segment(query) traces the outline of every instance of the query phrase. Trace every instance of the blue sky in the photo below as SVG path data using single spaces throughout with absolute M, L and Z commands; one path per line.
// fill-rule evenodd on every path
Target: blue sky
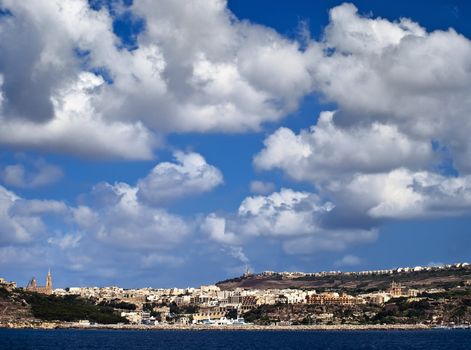
M 33 275 L 39 278 L 51 267 L 57 286 L 100 285 L 121 285 L 126 287 L 199 285 L 239 275 L 247 265 L 255 271 L 272 270 L 359 270 L 471 261 L 470 211 L 471 207 L 471 119 L 471 47 L 470 6 L 466 1 L 387 2 L 370 1 L 228 1 L 104 1 L 66 0 L 61 7 L 48 1 L 0 1 L 0 275 L 24 285 Z

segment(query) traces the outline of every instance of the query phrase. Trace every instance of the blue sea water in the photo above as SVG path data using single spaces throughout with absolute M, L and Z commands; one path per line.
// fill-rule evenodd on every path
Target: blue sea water
M 412 350 L 471 350 L 471 330 L 393 331 L 252 331 L 127 331 L 93 330 L 16 330 L 0 329 L 0 349 L 16 350 L 43 349 L 61 350 L 90 349 L 163 349 L 167 350 L 178 349 L 192 350 L 201 349 L 235 349 L 239 350 L 272 349 L 351 350 L 399 350 L 403 349 Z

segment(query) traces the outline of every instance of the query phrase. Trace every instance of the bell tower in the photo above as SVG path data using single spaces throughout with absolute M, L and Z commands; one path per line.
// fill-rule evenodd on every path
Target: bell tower
M 52 286 L 52 278 L 50 269 L 49 268 L 47 276 L 45 290 L 47 295 L 48 294 L 52 294 L 53 287 Z

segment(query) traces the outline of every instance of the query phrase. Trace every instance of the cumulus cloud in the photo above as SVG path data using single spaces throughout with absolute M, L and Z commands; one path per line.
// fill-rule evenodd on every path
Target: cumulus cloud
M 163 203 L 164 195 L 153 201 L 144 200 L 139 194 L 142 189 L 150 187 L 149 183 L 143 184 L 152 176 L 152 190 L 157 192 L 174 188 L 177 197 L 205 192 L 210 190 L 222 181 L 222 175 L 218 169 L 208 164 L 201 155 L 194 153 L 176 153 L 177 163 L 159 163 L 154 170 L 134 185 L 122 182 L 112 184 L 105 182 L 96 184 L 89 192 L 79 196 L 77 205 L 54 200 L 25 199 L 0 186 L 0 248 L 11 246 L 11 250 L 4 250 L 6 256 L 25 253 L 19 246 L 27 244 L 31 252 L 40 251 L 45 262 L 63 265 L 77 272 L 83 271 L 93 265 L 97 269 L 92 273 L 107 278 L 117 277 L 120 268 L 131 259 L 140 268 L 147 269 L 157 266 L 181 267 L 188 260 L 180 254 L 174 254 L 175 250 L 193 244 L 197 239 L 192 233 L 196 233 L 197 217 L 188 216 L 184 217 L 170 212 Z
M 391 170 L 400 167 L 408 167 L 416 170 L 428 165 L 434 158 L 431 142 L 415 140 L 400 132 L 395 125 L 380 124 L 376 122 L 364 127 L 342 128 L 335 125 L 334 120 L 335 112 L 322 112 L 317 123 L 307 130 L 301 130 L 298 135 L 288 128 L 280 128 L 267 138 L 264 142 L 265 148 L 254 157 L 254 165 L 260 170 L 281 169 L 294 179 L 304 181 L 321 181 L 353 172 L 372 173 Z
M 151 159 L 163 136 L 173 132 L 242 132 L 261 129 L 265 123 L 276 122 L 295 109 L 302 97 L 313 91 L 335 105 L 335 111 L 323 112 L 309 129 L 298 132 L 282 127 L 266 138 L 263 149 L 253 158 L 257 170 L 280 169 L 293 180 L 309 182 L 316 192 L 283 189 L 276 193 L 271 183 L 251 182 L 252 195 L 244 199 L 235 213 L 206 215 L 199 224 L 208 238 L 223 245 L 235 258 L 244 261 L 243 245 L 256 239 L 263 243 L 278 241 L 287 254 L 310 254 L 320 250 L 341 251 L 354 244 L 374 241 L 383 220 L 468 214 L 470 209 L 471 125 L 468 115 L 471 108 L 471 41 L 452 29 L 431 32 L 409 19 L 390 20 L 360 15 L 351 3 L 332 8 L 329 21 L 321 40 L 313 42 L 305 32 L 303 44 L 288 39 L 271 29 L 235 18 L 223 1 L 134 0 L 132 5 L 119 10 L 144 23 L 131 50 L 113 32 L 113 16 L 105 6 L 91 8 L 86 0 L 68 0 L 60 2 L 3 0 L 2 5 L 13 15 L 0 18 L 0 143 L 15 147 L 41 149 L 91 156 Z M 170 200 L 210 191 L 223 182 L 221 172 L 196 153 L 176 153 L 174 161 L 161 163 L 135 184 L 98 184 L 77 207 L 54 201 L 26 200 L 0 186 L 0 244 L 26 243 L 44 231 L 45 215 L 62 214 L 73 230 L 63 232 L 81 232 L 82 239 L 60 234 L 49 238 L 50 247 L 63 247 L 63 254 L 78 272 L 102 252 L 109 249 L 109 263 L 96 270 L 115 277 L 120 270 L 111 261 L 132 257 L 144 268 L 166 263 L 176 265 L 182 262 L 170 258 L 169 251 L 186 242 L 195 226 L 192 220 L 169 212 L 162 205 Z M 33 182 L 26 171 L 15 165 L 2 173 L 3 182 L 11 186 L 27 187 Z M 450 171 L 439 168 L 445 154 L 450 157 Z M 82 258 L 68 253 L 76 248 L 88 254 Z M 4 248 L 5 256 L 15 255 Z
M 309 254 L 317 250 L 325 250 L 330 251 L 343 250 L 353 243 L 372 241 L 376 238 L 376 230 L 338 230 L 324 227 L 322 218 L 335 208 L 331 202 L 324 202 L 314 193 L 296 191 L 284 188 L 267 196 L 254 196 L 245 198 L 240 205 L 237 214 L 223 216 L 214 214 L 208 215 L 201 226 L 202 231 L 208 234 L 211 239 L 224 245 L 239 246 L 244 244 L 257 237 L 280 240 L 284 250 L 289 254 Z
M 265 140 L 265 148 L 253 158 L 255 166 L 259 169 L 281 169 L 294 180 L 311 182 L 316 187 L 323 198 L 327 198 L 336 206 L 322 217 L 323 225 L 347 228 L 369 228 L 379 224 L 381 219 L 390 218 L 403 219 L 421 217 L 460 215 L 466 214 L 470 207 L 469 188 L 469 175 L 461 176 L 452 176 L 430 171 L 437 160 L 430 143 L 414 140 L 399 132 L 396 127 L 383 126 L 374 123 L 367 129 L 344 129 L 333 124 L 334 114 L 329 112 L 321 115 L 317 123 L 309 130 L 303 130 L 297 135 L 289 129 L 281 128 Z
M 333 204 L 328 202 L 323 204 L 318 197 L 314 194 L 306 192 L 299 192 L 284 188 L 267 196 L 258 196 L 248 197 L 244 199 L 239 207 L 238 216 L 242 221 L 242 230 L 245 234 L 256 236 L 260 235 L 279 236 L 286 236 L 303 234 L 307 234 L 318 230 L 318 226 L 317 219 L 318 215 L 329 211 L 333 209 Z
M 199 153 L 191 153 L 175 152 L 176 163 L 164 162 L 157 164 L 151 172 L 137 182 L 135 186 L 123 182 L 111 184 L 105 182 L 95 185 L 91 192 L 83 196 L 79 206 L 71 208 L 71 216 L 73 221 L 79 228 L 93 233 L 100 242 L 112 246 L 139 251 L 147 251 L 148 258 L 143 265 L 150 265 L 164 255 L 155 251 L 167 251 L 175 247 L 183 241 L 193 230 L 193 219 L 183 217 L 170 213 L 165 207 L 168 201 L 186 196 L 194 195 L 209 191 L 222 182 L 222 174 L 217 168 L 207 163 Z M 154 251 L 156 255 L 153 259 L 148 251 Z M 162 258 L 161 261 L 170 261 Z
M 467 116 L 471 106 L 469 60 L 471 56 L 471 41 L 453 30 L 428 32 L 418 24 L 408 19 L 392 22 L 386 19 L 361 16 L 353 4 L 343 4 L 330 10 L 330 21 L 320 42 L 310 42 L 305 53 L 310 56 L 313 89 L 338 106 L 334 112 L 323 112 L 311 128 L 296 133 L 287 128 L 280 128 L 265 139 L 263 149 L 254 158 L 254 166 L 261 170 L 280 169 L 292 179 L 312 183 L 323 199 L 331 201 L 336 206 L 321 218 L 324 227 L 346 230 L 369 230 L 381 224 L 382 220 L 457 215 L 466 215 L 469 210 L 469 135 L 471 125 Z M 440 165 L 446 162 L 450 163 L 449 169 L 443 170 Z
M 90 157 L 119 157 L 127 159 L 153 159 L 153 148 L 157 143 L 157 139 L 140 121 L 132 122 L 126 122 L 115 120 L 107 120 L 90 105 L 94 89 L 99 88 L 104 82 L 102 78 L 91 73 L 82 73 L 69 86 L 65 86 L 61 93 L 51 98 L 55 107 L 55 117 L 41 123 L 34 121 L 19 119 L 5 119 L 0 130 L 0 137 L 3 143 L 21 147 L 32 147 L 49 151 L 58 151 Z
M 6 1 L 2 4 L 13 16 L 2 16 L 0 74 L 2 103 L 0 139 L 3 143 L 20 147 L 33 147 L 91 156 L 109 156 L 136 159 L 150 159 L 163 134 L 170 132 L 242 131 L 259 129 L 263 123 L 278 120 L 296 107 L 303 96 L 314 90 L 340 106 L 332 122 L 318 125 L 314 137 L 316 146 L 330 152 L 332 146 L 321 135 L 329 127 L 334 128 L 341 146 L 356 146 L 355 141 L 364 136 L 371 142 L 382 136 L 388 140 L 386 149 L 395 138 L 405 148 L 393 153 L 392 164 L 404 160 L 406 166 L 418 159 L 420 164 L 430 156 L 428 149 L 431 139 L 450 149 L 456 166 L 462 171 L 469 172 L 469 125 L 466 115 L 471 106 L 469 93 L 471 82 L 468 64 L 471 53 L 470 40 L 452 30 L 428 32 L 418 24 L 408 19 L 392 22 L 385 19 L 360 16 L 354 5 L 344 4 L 330 10 L 330 22 L 321 41 L 309 41 L 303 44 L 287 39 L 271 29 L 239 20 L 228 10 L 223 0 L 190 2 L 136 0 L 124 11 L 146 23 L 136 37 L 136 47 L 132 50 L 123 49 L 119 38 L 113 32 L 113 15 L 104 7 L 95 6 L 95 11 L 86 0 L 68 0 L 59 4 L 43 1 Z M 364 148 L 353 161 L 373 171 L 391 165 L 370 159 Z M 406 152 L 417 146 L 420 151 L 416 159 Z M 284 128 L 276 135 L 294 141 Z M 318 160 L 320 166 L 330 166 L 326 157 Z M 380 149 L 372 157 L 381 156 Z
M 271 29 L 239 20 L 227 9 L 226 2 L 218 0 L 178 1 L 163 0 L 155 1 L 137 0 L 129 7 L 109 12 L 106 6 L 90 6 L 86 0 L 69 0 L 59 3 L 47 1 L 19 1 L 5 0 L 1 5 L 13 15 L 2 17 L 0 23 L 0 57 L 1 119 L 0 137 L 1 143 L 19 147 L 31 147 L 89 156 L 121 157 L 127 159 L 149 159 L 161 136 L 170 132 L 203 132 L 210 131 L 239 132 L 259 129 L 263 123 L 276 121 L 295 109 L 300 99 L 311 89 L 312 81 L 306 62 L 307 56 L 296 41 L 289 40 Z M 129 50 L 113 32 L 114 15 L 124 12 L 143 24 L 143 29 L 135 35 L 135 47 Z
M 99 215 L 95 212 L 89 207 L 83 205 L 79 205 L 79 206 L 71 208 L 71 212 L 73 221 L 80 227 L 85 228 L 89 228 L 94 227 L 99 219 Z
M 467 173 L 470 169 L 469 154 L 470 147 L 468 135 L 471 127 L 468 116 L 471 105 L 471 73 L 469 66 L 471 55 L 471 41 L 452 29 L 428 32 L 418 24 L 408 19 L 404 19 L 394 22 L 379 18 L 365 17 L 359 15 L 355 6 L 351 4 L 344 4 L 330 10 L 330 22 L 326 29 L 323 41 L 312 44 L 310 48 L 313 59 L 312 75 L 316 90 L 340 107 L 333 121 L 342 126 L 385 124 L 397 128 L 399 132 L 418 142 L 439 142 L 451 151 L 455 165 L 459 171 Z
M 31 163 L 32 169 L 30 170 L 22 164 L 14 164 L 5 166 L 0 174 L 3 182 L 8 186 L 23 188 L 34 188 L 48 185 L 58 181 L 62 178 L 63 174 L 62 169 L 55 165 L 49 164 L 43 160 L 40 159 Z
M 341 197 L 349 200 L 359 206 L 364 208 L 369 216 L 377 218 L 397 218 L 430 217 L 466 214 L 471 207 L 471 180 L 469 176 L 463 177 L 448 177 L 428 172 L 414 172 L 404 169 L 398 169 L 388 173 L 365 175 L 356 175 L 345 187 L 341 187 L 338 192 Z
M 179 243 L 183 237 L 191 231 L 187 222 L 178 216 L 172 214 L 161 208 L 153 208 L 142 203 L 138 200 L 137 193 L 138 189 L 125 183 L 118 183 L 113 185 L 106 183 L 101 183 L 95 196 L 107 196 L 108 205 L 92 208 L 97 215 L 93 217 L 95 222 L 84 222 L 83 217 L 87 210 L 82 207 L 80 215 L 75 215 L 78 224 L 81 224 L 83 228 L 87 228 L 96 234 L 97 239 L 108 244 L 125 248 L 142 250 L 151 249 L 167 249 Z
M 138 181 L 137 187 L 139 188 L 137 193 L 140 198 L 147 202 L 160 205 L 165 202 L 171 201 L 183 197 L 208 192 L 223 182 L 223 177 L 219 169 L 207 163 L 205 159 L 198 153 L 190 153 L 176 152 L 174 156 L 177 163 L 165 162 L 157 164 L 149 174 L 144 178 Z
M 1 186 L 0 187 L 0 245 L 19 244 L 30 242 L 35 236 L 43 233 L 45 229 L 45 225 L 42 219 L 42 214 L 63 214 L 64 204 L 56 201 L 38 200 L 27 200 L 23 199 L 14 193 Z

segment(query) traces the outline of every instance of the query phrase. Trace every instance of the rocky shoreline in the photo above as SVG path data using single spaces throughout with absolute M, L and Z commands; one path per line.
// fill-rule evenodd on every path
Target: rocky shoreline
M 272 325 L 267 326 L 253 325 L 157 325 L 153 326 L 143 325 L 83 325 L 76 323 L 37 322 L 7 322 L 0 324 L 0 328 L 19 329 L 40 329 L 44 330 L 61 329 L 78 329 L 101 330 L 145 330 L 149 331 L 168 330 L 191 331 L 225 330 L 244 331 L 343 331 L 400 330 L 427 330 L 435 328 L 429 325 L 419 324 L 371 325 Z

